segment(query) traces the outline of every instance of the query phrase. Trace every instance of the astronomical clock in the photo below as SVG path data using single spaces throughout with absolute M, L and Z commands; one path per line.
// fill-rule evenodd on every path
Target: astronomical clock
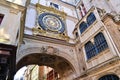
M 57 10 L 51 7 L 47 7 L 39 4 L 36 4 L 37 11 L 38 15 L 37 20 L 37 26 L 33 28 L 33 31 L 34 35 L 40 35 L 54 38 L 58 39 L 67 40 L 70 38 L 67 36 L 66 29 L 65 20 L 66 14 L 63 12 Z

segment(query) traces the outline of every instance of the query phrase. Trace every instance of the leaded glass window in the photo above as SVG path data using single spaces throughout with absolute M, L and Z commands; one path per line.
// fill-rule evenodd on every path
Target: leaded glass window
M 0 25 L 2 23 L 4 16 L 3 14 L 0 14 Z
M 79 27 L 80 27 L 80 32 L 82 33 L 86 30 L 88 26 L 87 27 L 87 23 L 83 22 L 82 22 Z
M 89 43 L 88 41 L 85 45 L 85 48 L 87 59 L 89 59 L 97 54 L 96 53 L 95 47 L 93 43 L 89 41 Z
M 58 4 L 52 3 L 51 1 L 50 5 L 55 8 L 58 9 L 59 9 L 59 8 Z
M 99 54 L 100 51 L 101 52 L 107 48 L 108 48 L 108 45 L 103 34 L 101 33 L 100 33 L 96 35 L 94 39 L 96 48 L 97 48 Z
M 87 22 L 83 22 L 79 25 L 80 27 L 80 32 L 83 33 L 92 23 L 93 25 L 93 23 L 96 19 L 96 18 L 93 12 L 91 13 L 87 16 Z
M 95 13 L 90 13 L 87 18 L 87 24 L 90 26 L 96 19 L 95 15 L 93 14 Z
M 103 34 L 102 33 L 98 33 L 94 38 L 94 43 L 93 43 L 90 41 L 89 41 L 85 44 L 85 48 L 87 59 L 89 59 L 95 56 L 104 50 L 108 48 L 108 45 Z

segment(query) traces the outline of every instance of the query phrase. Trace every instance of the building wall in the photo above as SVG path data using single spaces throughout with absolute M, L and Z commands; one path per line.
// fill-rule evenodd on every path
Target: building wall
M 62 11 L 63 11 L 67 14 L 65 22 L 66 26 L 65 25 L 67 32 L 68 36 L 72 38 L 74 38 L 72 32 L 75 27 L 75 25 L 77 21 L 77 17 L 76 13 L 75 8 L 70 6 L 71 7 L 70 9 L 68 4 L 67 6 L 65 5 L 64 7 L 63 3 L 60 4 L 58 3 L 59 6 L 59 10 Z M 31 1 L 31 3 L 34 3 L 34 5 L 29 5 L 29 7 L 27 9 L 26 20 L 25 24 L 26 28 L 25 30 L 25 34 L 29 34 L 32 35 L 33 33 L 32 32 L 32 28 L 37 26 L 38 22 L 38 16 L 39 16 L 36 10 L 35 4 L 37 3 L 39 2 L 37 1 Z M 40 1 L 39 4 L 41 4 L 45 6 L 49 6 L 48 7 L 50 6 L 50 2 L 51 2 L 55 3 L 55 2 L 51 1 L 46 2 L 48 1 Z M 56 1 L 57 4 L 57 2 L 59 2 L 60 1 Z
M 118 54 L 120 51 L 120 44 L 119 46 L 120 42 L 119 44 L 120 37 L 117 35 L 120 35 L 120 30 L 119 32 L 120 26 L 119 28 L 120 24 L 119 23 L 115 23 L 112 16 L 108 15 L 106 18 L 105 17 L 103 21 L 105 25 L 108 32 L 109 32 L 109 36 L 110 34 L 113 41 L 114 42 L 116 47 L 119 51 Z M 116 36 L 117 36 L 117 37 L 116 38 Z
M 4 5 L 0 5 L 0 14 L 3 14 L 4 16 L 1 24 L 0 25 L 0 37 L 1 41 L 0 42 L 3 43 L 7 44 L 16 45 L 17 43 L 17 37 L 18 31 L 20 27 L 20 23 L 21 13 L 20 11 L 11 7 Z
M 27 68 L 24 73 L 24 80 L 39 80 L 39 70 L 40 72 L 39 67 L 38 65 L 28 65 Z
M 0 64 L 1 68 L 0 73 L 0 79 L 6 80 L 4 79 L 13 80 L 15 72 L 16 65 L 15 61 L 16 63 L 16 54 L 18 42 L 19 34 L 19 30 L 21 26 L 20 26 L 21 20 L 23 13 L 22 15 L 22 11 L 24 11 L 24 7 L 19 5 L 17 5 L 8 1 L 4 0 L 1 0 L 0 3 L 0 58 L 1 56 Z M 6 51 L 10 53 L 8 53 L 6 55 Z M 3 58 L 3 63 L 2 61 Z M 6 56 L 8 57 L 5 57 Z
M 108 3 L 112 8 L 113 6 L 113 10 L 117 12 L 119 14 L 120 13 L 119 6 L 120 8 L 120 4 L 119 0 L 113 1 L 115 0 L 109 0 Z
M 74 30 L 78 32 L 80 36 L 79 37 L 80 40 L 79 44 L 80 46 L 77 46 L 78 50 L 78 58 L 80 58 L 82 57 L 83 59 L 83 61 L 82 60 L 82 59 L 78 59 L 80 63 L 82 61 L 83 63 L 80 66 L 80 76 L 77 78 L 75 79 L 80 80 L 97 80 L 101 77 L 108 74 L 114 74 L 118 76 L 119 78 L 120 74 L 119 75 L 120 71 L 117 71 L 117 72 L 114 70 L 119 70 L 120 65 L 119 64 L 119 47 L 119 43 L 118 41 L 120 40 L 119 37 L 117 39 L 114 37 L 119 35 L 119 24 L 115 22 L 113 18 L 114 18 L 112 14 L 111 18 L 110 15 L 106 17 L 107 14 L 103 15 L 105 17 L 103 18 L 101 17 L 99 13 L 97 8 L 103 9 L 104 9 L 106 13 L 110 13 L 114 11 L 113 10 L 117 13 L 117 11 L 115 11 L 114 7 L 109 4 L 109 1 L 102 1 L 98 2 L 98 0 L 96 1 L 88 1 L 83 0 L 83 2 L 85 5 L 86 10 L 89 11 L 82 17 L 81 18 L 79 22 L 78 22 L 76 26 L 77 30 Z M 87 56 L 85 48 L 85 44 L 89 41 L 91 41 L 94 45 L 94 37 L 100 32 L 102 32 L 106 40 L 108 45 L 108 49 L 105 50 L 95 56 L 90 59 L 87 59 Z M 83 21 L 86 22 L 87 22 L 87 16 L 92 12 L 93 12 L 96 18 L 96 19 L 82 34 L 80 31 L 80 25 Z M 94 9 L 93 9 L 87 6 L 93 6 L 98 7 Z M 82 68 L 84 65 L 85 67 L 85 69 L 83 71 Z M 77 6 L 81 5 L 82 1 L 77 5 Z M 85 4 L 89 4 L 90 5 L 87 5 Z M 115 3 L 114 6 L 116 5 Z M 79 15 L 79 10 L 78 13 Z M 80 49 L 78 48 L 80 47 Z M 80 53 L 81 51 L 81 55 Z M 81 56 L 83 55 L 83 57 Z M 109 7 L 110 6 L 112 7 Z M 116 27 L 113 27 L 114 26 Z
M 82 19 L 81 15 L 80 14 L 79 6 L 81 6 L 81 4 L 84 4 L 86 11 L 89 11 L 92 6 L 95 6 L 95 7 L 102 9 L 103 11 L 105 11 L 105 13 L 110 13 L 115 15 L 116 12 L 118 14 L 120 13 L 119 9 L 118 8 L 120 7 L 120 2 L 118 0 L 114 1 L 114 0 L 100 0 L 98 1 L 98 0 L 81 0 L 81 1 L 79 1 L 79 3 L 77 5 L 76 9 L 77 9 L 78 15 L 79 16 L 79 19 Z M 83 11 L 82 11 L 83 12 Z M 83 14 L 84 14 L 84 13 Z
M 6 0 L 6 1 L 10 2 L 23 6 L 25 6 L 27 0 Z
M 44 67 L 43 66 L 39 66 L 39 79 L 41 80 L 45 78 L 44 71 Z
M 71 74 L 68 72 L 69 73 L 65 73 L 70 75 L 69 76 L 67 75 L 67 77 L 65 76 L 64 75 L 62 79 L 67 80 L 72 80 L 72 79 L 77 77 L 77 79 L 82 80 L 96 80 L 100 78 L 101 76 L 109 74 L 115 74 L 116 69 L 117 70 L 119 70 L 119 60 L 118 61 L 119 55 L 118 53 L 119 49 L 119 36 L 117 39 L 114 37 L 119 35 L 119 25 L 115 23 L 112 19 L 113 18 L 108 18 L 106 17 L 103 22 L 103 18 L 101 17 L 99 11 L 98 13 L 98 8 L 103 11 L 103 14 L 110 13 L 114 11 L 117 13 L 119 13 L 119 10 L 116 10 L 119 8 L 113 9 L 116 7 L 114 6 L 119 6 L 117 3 L 112 6 L 114 4 L 109 3 L 113 1 L 105 1 L 100 0 L 99 2 L 96 0 L 92 1 L 94 0 L 89 1 L 87 0 L 82 0 L 77 4 L 77 8 L 83 3 L 87 13 L 83 13 L 83 16 L 81 17 L 78 9 L 77 10 L 79 18 L 79 20 L 77 24 L 75 20 L 73 19 L 77 17 L 77 15 L 74 15 L 75 11 L 74 8 L 67 8 L 66 5 L 62 5 L 60 9 L 61 9 L 67 13 L 68 13 L 66 20 L 66 24 L 68 36 L 71 38 L 75 38 L 76 37 L 72 34 L 72 30 L 73 32 L 74 28 L 77 28 L 77 32 L 79 33 L 78 44 L 76 44 L 76 46 L 75 51 L 77 56 L 79 68 L 80 74 L 78 75 Z M 99 32 L 103 33 L 104 36 L 108 45 L 108 48 L 105 50 L 101 52 L 97 55 L 91 58 L 92 59 L 87 59 L 86 54 L 85 48 L 85 44 L 89 41 L 92 41 L 94 45 L 94 38 Z M 93 12 L 96 18 L 96 19 L 86 30 L 86 31 L 81 34 L 79 26 L 84 20 L 86 23 L 88 15 L 92 12 Z M 30 24 L 26 22 L 27 26 L 32 28 L 35 24 L 36 20 L 36 11 L 34 6 L 30 6 L 28 9 L 28 19 L 30 14 L 31 15 L 35 15 L 31 17 L 32 21 L 33 19 L 34 21 L 30 23 Z M 44 3 L 42 2 L 43 5 L 45 5 L 49 6 L 49 2 L 44 1 Z M 113 29 L 109 27 L 114 26 L 116 27 Z M 119 75 L 119 71 L 116 74 L 118 77 Z M 25 34 L 27 32 L 26 30 Z M 94 6 L 96 7 L 91 7 Z M 29 22 L 29 18 L 28 20 Z M 30 34 L 32 34 L 31 32 Z
M 34 80 L 39 80 L 39 66 L 37 64 L 32 70 L 31 75 L 31 79 Z
M 60 2 L 57 4 L 61 7 L 57 10 L 63 11 L 67 14 L 65 22 L 66 24 L 66 31 L 71 40 L 73 40 L 74 43 L 72 47 L 70 46 L 66 46 L 61 44 L 63 43 L 56 44 L 55 42 L 49 43 L 51 42 L 39 41 L 37 40 L 24 38 L 25 45 L 22 45 L 18 54 L 17 55 L 17 62 L 25 56 L 31 53 L 43 53 L 42 49 L 41 48 L 46 49 L 47 54 L 49 54 L 49 53 L 52 55 L 54 54 L 49 52 L 49 49 L 48 46 L 50 45 L 58 49 L 60 53 L 56 54 L 55 52 L 55 55 L 64 57 L 66 59 L 71 63 L 76 70 L 75 70 L 77 74 L 73 73 L 73 71 L 72 70 L 66 71 L 66 73 L 62 76 L 61 80 L 74 80 L 72 79 L 81 80 L 97 80 L 101 77 L 108 74 L 114 74 L 120 77 L 120 53 L 120 47 L 119 40 L 120 42 L 119 33 L 119 20 L 117 24 L 113 19 L 115 15 L 119 14 L 119 6 L 120 2 L 117 0 L 116 2 L 112 0 L 82 0 L 76 5 L 75 6 L 77 7 L 58 1 L 52 0 L 47 2 L 46 0 L 39 0 L 41 1 L 36 0 L 34 1 L 32 0 L 32 2 L 27 8 L 26 18 L 25 27 L 25 31 L 24 33 L 32 36 L 33 38 L 32 28 L 37 26 L 38 24 L 38 16 L 39 16 L 36 10 L 35 4 L 37 3 L 41 4 L 45 6 L 49 6 L 50 2 Z M 99 33 L 101 33 L 103 34 L 108 45 L 108 47 L 104 50 L 96 55 L 89 59 L 88 60 L 86 52 L 85 48 L 85 44 L 89 41 L 91 41 L 94 45 L 95 43 L 94 37 Z M 95 16 L 96 20 L 82 33 L 80 31 L 80 25 L 82 22 L 86 22 L 87 24 L 87 19 L 90 13 L 93 13 Z M 84 7 L 82 9 L 82 17 L 79 9 L 79 5 L 81 8 L 83 5 L 84 3 Z M 78 32 L 78 36 L 76 38 L 74 31 Z M 113 17 L 111 17 L 105 15 L 109 14 Z M 99 9 L 102 13 L 102 15 L 99 11 Z M 37 49 L 41 49 L 42 50 L 39 50 Z M 115 37 L 118 36 L 117 38 Z

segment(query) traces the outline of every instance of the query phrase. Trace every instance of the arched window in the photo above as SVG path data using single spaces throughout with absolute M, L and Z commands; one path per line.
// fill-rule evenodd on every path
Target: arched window
M 4 14 L 0 14 L 0 25 L 2 23 L 4 16 Z
M 54 8 L 59 9 L 59 5 L 56 4 L 51 2 L 50 5 L 50 6 Z
M 93 14 L 95 13 L 90 13 L 87 18 L 87 24 L 90 26 L 96 19 L 95 15 Z
M 82 33 L 86 30 L 88 26 L 87 27 L 87 23 L 83 22 L 82 22 L 79 27 L 80 27 L 80 32 Z
M 95 43 L 95 47 L 97 48 L 97 53 L 101 52 L 107 48 L 108 48 L 108 45 L 103 34 L 102 33 L 98 33 L 95 37 L 94 39 Z
M 106 75 L 100 78 L 98 79 L 101 80 L 119 80 L 119 77 L 115 75 Z
M 85 48 L 87 59 L 89 59 L 94 56 L 96 55 L 96 50 L 94 44 L 93 46 L 93 42 L 92 44 L 90 41 L 85 44 Z
M 79 35 L 78 32 L 75 32 L 76 39 Z
M 94 38 L 94 44 L 90 42 L 90 41 L 85 44 L 85 48 L 87 59 L 91 59 L 90 58 L 95 56 L 99 53 L 108 48 L 108 45 L 103 34 L 102 33 L 98 33 Z

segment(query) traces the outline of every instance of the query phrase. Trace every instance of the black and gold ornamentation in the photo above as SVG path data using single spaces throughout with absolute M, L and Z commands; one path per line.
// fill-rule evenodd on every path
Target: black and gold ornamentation
M 47 30 L 58 33 L 63 33 L 65 29 L 65 26 L 63 22 L 57 15 L 49 13 L 44 13 L 40 15 L 38 21 L 38 22 L 40 26 L 43 30 Z
M 67 17 L 66 13 L 63 12 L 55 9 L 51 7 L 47 7 L 39 4 L 36 4 L 36 8 L 38 16 L 37 20 L 37 24 L 36 27 L 35 27 L 32 29 L 33 33 L 33 35 L 38 35 L 45 36 L 58 39 L 64 40 L 68 41 L 69 39 L 69 37 L 67 35 L 65 25 L 66 15 Z

